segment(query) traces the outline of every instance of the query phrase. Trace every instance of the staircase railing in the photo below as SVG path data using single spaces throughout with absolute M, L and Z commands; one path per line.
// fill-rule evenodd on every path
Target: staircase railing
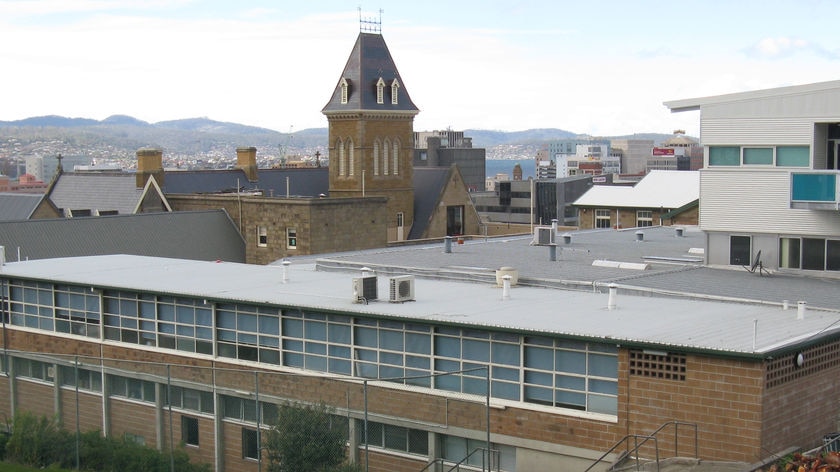
M 630 457 L 634 458 L 637 472 L 640 467 L 640 459 L 638 453 L 639 449 L 645 445 L 648 441 L 653 441 L 653 445 L 655 453 L 656 470 L 659 471 L 660 457 L 660 452 L 657 435 L 668 426 L 674 425 L 674 457 L 679 457 L 679 426 L 686 426 L 692 427 L 694 431 L 694 458 L 698 457 L 698 442 L 697 425 L 693 423 L 688 423 L 677 421 L 671 421 L 663 424 L 649 435 L 626 435 L 607 451 L 590 465 L 584 472 L 588 472 L 599 463 L 622 446 L 627 444 L 632 439 L 634 442 L 632 447 L 622 452 L 621 457 L 626 458 Z
M 441 458 L 437 458 L 430 462 L 422 469 L 418 472 L 426 472 L 431 470 L 434 472 L 447 472 L 460 471 L 462 466 L 469 466 L 472 468 L 478 467 L 467 463 L 469 459 L 479 453 L 481 453 L 482 459 L 481 470 L 490 472 L 493 470 L 500 471 L 500 451 L 496 450 L 490 450 L 488 455 L 486 448 L 476 448 L 465 457 L 458 462 L 451 465 L 448 469 L 444 469 L 447 465 L 447 461 Z M 439 468 L 431 469 L 429 468 L 435 465 L 439 465 Z M 495 463 L 495 469 L 491 469 Z

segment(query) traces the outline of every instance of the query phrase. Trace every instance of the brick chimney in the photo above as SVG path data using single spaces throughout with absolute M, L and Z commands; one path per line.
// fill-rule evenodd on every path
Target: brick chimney
M 136 184 L 138 188 L 144 187 L 150 176 L 154 176 L 158 185 L 163 186 L 164 182 L 164 171 L 162 163 L 162 158 L 163 150 L 155 148 L 143 148 L 136 151 L 137 161 Z
M 236 149 L 237 155 L 237 168 L 243 170 L 250 182 L 258 181 L 256 155 L 257 151 L 256 147 L 240 147 Z

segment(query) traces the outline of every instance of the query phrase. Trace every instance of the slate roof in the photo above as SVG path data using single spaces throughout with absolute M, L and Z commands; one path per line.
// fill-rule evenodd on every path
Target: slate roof
M 244 172 L 240 169 L 201 171 L 166 171 L 164 175 L 164 184 L 161 189 L 166 194 L 190 194 L 234 192 L 239 188 L 244 191 L 257 190 L 262 190 L 266 196 L 285 196 L 287 191 L 287 177 L 289 195 L 315 197 L 322 193 L 326 195 L 329 190 L 329 176 L 327 167 L 315 168 L 257 169 L 257 182 L 250 182 Z
M 329 101 L 322 110 L 323 113 L 360 110 L 381 111 L 398 111 L 416 114 L 419 110 L 411 100 L 404 82 L 398 71 L 387 46 L 381 34 L 361 32 L 358 37 Z M 382 104 L 377 104 L 377 89 L 376 85 L 380 77 L 385 81 L 385 98 Z M 392 104 L 391 95 L 391 85 L 395 77 L 399 84 L 398 104 Z M 348 81 L 348 95 L 346 104 L 341 103 L 341 78 Z
M 140 200 L 144 189 L 136 187 L 136 176 L 132 173 L 63 173 L 56 179 L 48 196 L 57 208 L 75 210 L 108 211 L 116 210 L 121 214 L 133 214 Z
M 699 199 L 699 185 L 700 181 L 699 172 L 695 171 L 677 171 L 655 170 L 649 173 L 633 187 L 624 186 L 595 185 L 573 203 L 578 206 L 620 208 L 655 208 L 676 209 Z
M 414 198 L 414 221 L 408 239 L 418 239 L 422 237 L 431 222 L 431 218 L 444 189 L 450 177 L 451 168 L 439 167 L 415 167 L 413 174 Z
M 0 193 L 0 221 L 5 221 L 24 220 L 28 219 L 44 197 L 44 194 L 8 193 Z
M 196 260 L 245 262 L 245 243 L 232 220 L 224 210 L 154 213 L 77 218 L 41 219 L 11 222 L 0 222 L 0 246 L 6 247 L 6 260 L 17 260 L 19 252 L 21 259 L 40 259 L 62 257 L 113 254 L 128 254 L 179 258 Z

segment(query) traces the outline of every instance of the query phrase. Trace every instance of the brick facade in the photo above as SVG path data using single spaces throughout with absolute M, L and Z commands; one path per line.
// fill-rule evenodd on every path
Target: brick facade
M 629 209 L 583 207 L 578 210 L 578 218 L 580 230 L 593 229 L 596 227 L 596 221 L 595 214 L 596 210 L 608 210 L 610 217 L 610 221 L 609 228 L 618 229 L 634 228 L 639 226 L 637 220 L 637 211 L 642 210 L 652 212 L 652 226 L 689 225 L 696 226 L 698 223 L 699 213 L 697 208 L 691 209 L 671 219 L 660 220 L 661 216 L 669 211 L 668 209 L 637 208 Z

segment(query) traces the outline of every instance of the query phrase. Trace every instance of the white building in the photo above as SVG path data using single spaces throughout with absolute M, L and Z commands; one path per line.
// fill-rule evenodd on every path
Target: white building
M 701 142 L 704 149 L 704 168 L 700 172 L 700 227 L 706 234 L 707 263 L 713 265 L 760 265 L 772 270 L 840 271 L 840 194 L 837 189 L 840 164 L 840 81 L 820 83 L 665 102 L 672 112 L 700 110 Z

